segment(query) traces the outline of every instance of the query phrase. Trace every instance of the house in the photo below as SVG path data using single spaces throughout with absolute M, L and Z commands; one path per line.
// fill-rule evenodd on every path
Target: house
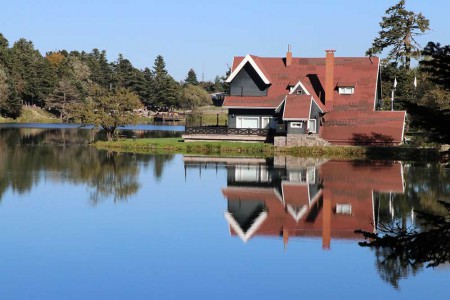
M 251 55 L 234 57 L 230 76 L 226 79 L 230 86 L 230 95 L 226 96 L 223 104 L 228 110 L 228 129 L 253 129 L 266 130 L 270 133 L 275 133 L 274 145 L 318 145 L 329 144 L 354 145 L 394 145 L 403 143 L 406 113 L 402 111 L 381 111 L 381 84 L 380 61 L 379 57 L 335 57 L 334 50 L 327 50 L 324 58 L 313 58 L 293 57 L 289 46 L 286 57 L 262 57 Z

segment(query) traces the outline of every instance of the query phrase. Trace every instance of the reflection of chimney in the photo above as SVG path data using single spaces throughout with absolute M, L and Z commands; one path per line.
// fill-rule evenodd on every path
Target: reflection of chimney
M 292 63 L 292 56 L 291 47 L 292 46 L 288 45 L 288 50 L 286 54 L 286 59 L 285 61 L 286 67 L 290 66 Z
M 332 214 L 331 199 L 331 192 L 324 192 L 323 195 L 323 210 L 322 208 L 323 217 L 322 222 L 323 220 L 322 229 L 322 248 L 325 249 L 330 249 L 331 239 L 331 218 Z
M 334 101 L 333 97 L 334 89 L 334 54 L 335 50 L 325 50 L 326 54 L 326 60 L 325 81 L 325 105 L 329 107 L 331 109 L 333 109 L 333 105 Z
M 289 240 L 289 233 L 287 229 L 288 228 L 283 227 L 282 232 L 283 237 L 284 251 L 288 250 L 287 249 L 287 245 Z

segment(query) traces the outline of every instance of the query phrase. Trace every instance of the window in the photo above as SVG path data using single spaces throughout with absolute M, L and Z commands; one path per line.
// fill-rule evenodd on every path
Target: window
M 259 118 L 257 117 L 237 117 L 237 128 L 259 128 Z
M 290 125 L 291 128 L 302 128 L 303 126 L 302 127 L 302 122 L 291 122 Z
M 308 129 L 307 127 L 308 132 L 315 133 L 316 133 L 316 121 L 315 119 L 311 119 L 309 120 L 308 121 Z
M 273 117 L 262 117 L 262 128 L 265 129 L 274 128 L 274 122 Z
M 346 87 L 339 87 L 338 91 L 340 95 L 341 94 L 354 94 L 354 88 L 353 86 L 350 86 Z
M 336 214 L 351 215 L 352 213 L 352 205 L 350 204 L 336 204 Z
M 308 167 L 307 170 L 307 182 L 310 184 L 314 184 L 315 182 L 315 168 L 313 167 Z
M 307 174 L 305 170 L 300 170 L 296 171 L 291 171 L 288 173 L 288 177 L 289 181 L 302 182 L 306 182 L 307 180 Z

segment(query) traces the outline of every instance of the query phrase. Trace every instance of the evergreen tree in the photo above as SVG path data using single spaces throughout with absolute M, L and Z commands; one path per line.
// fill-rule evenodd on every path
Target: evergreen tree
M 419 62 L 420 66 L 422 70 L 430 75 L 430 80 L 439 85 L 445 89 L 450 90 L 450 45 L 446 45 L 441 47 L 439 43 L 429 42 L 422 52 L 424 59 Z
M 194 70 L 191 68 L 188 72 L 187 76 L 185 80 L 185 84 L 188 85 L 188 84 L 193 85 L 198 85 L 199 83 L 197 79 L 197 76 Z
M 112 87 L 110 86 L 115 86 L 116 82 L 113 71 L 113 66 L 108 62 L 105 50 L 99 51 L 98 49 L 94 48 L 90 54 L 82 53 L 81 56 L 87 63 L 91 71 L 91 80 L 102 87 L 108 89 Z
M 56 74 L 52 69 L 49 61 L 42 57 L 38 50 L 35 50 L 31 41 L 26 41 L 25 39 L 21 39 L 15 42 L 11 50 L 11 74 L 14 85 L 14 89 L 18 96 L 25 102 L 31 104 L 43 105 L 43 100 L 54 88 L 56 81 Z
M 126 88 L 133 92 L 137 94 L 142 101 L 146 97 L 144 73 L 134 67 L 129 60 L 124 58 L 122 54 L 119 54 L 118 60 L 113 64 L 114 76 L 118 87 Z
M 145 68 L 143 72 L 142 71 L 143 79 L 143 86 L 144 90 L 142 91 L 141 100 L 143 104 L 147 107 L 151 107 L 152 105 L 153 82 L 154 78 L 153 72 L 148 68 Z
M 424 17 L 421 13 L 417 14 L 412 11 L 405 10 L 405 0 L 400 0 L 397 4 L 391 7 L 386 10 L 386 16 L 382 17 L 382 21 L 380 23 L 381 31 L 379 31 L 379 36 L 375 38 L 370 48 L 366 51 L 366 55 L 370 55 L 380 53 L 387 48 L 391 48 L 388 54 L 388 59 L 398 62 L 408 70 L 410 67 L 411 59 L 413 58 L 417 59 L 420 55 L 420 51 L 419 46 L 415 39 L 416 36 L 422 35 L 425 31 L 429 30 L 429 20 Z
M 160 55 L 158 55 L 155 60 L 153 71 L 153 77 L 152 90 L 151 101 L 153 105 L 160 107 L 175 107 L 179 105 L 179 98 L 180 88 L 178 83 L 168 74 L 163 57 Z
M 8 84 L 8 80 L 6 72 L 5 72 L 3 67 L 0 64 L 0 111 L 5 111 L 5 106 L 9 97 L 10 97 L 10 88 Z
M 7 39 L 0 33 L 0 66 L 2 66 L 5 68 L 10 68 L 9 61 L 9 43 Z

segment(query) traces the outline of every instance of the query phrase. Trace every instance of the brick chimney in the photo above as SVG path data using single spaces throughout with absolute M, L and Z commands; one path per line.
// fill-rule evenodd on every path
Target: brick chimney
M 292 46 L 288 45 L 288 50 L 286 54 L 285 64 L 287 68 L 289 66 L 292 64 L 292 56 L 291 47 Z
M 335 50 L 325 50 L 326 54 L 326 60 L 325 81 L 325 105 L 329 107 L 329 109 L 333 109 L 334 101 L 333 97 L 334 91 L 334 54 Z

